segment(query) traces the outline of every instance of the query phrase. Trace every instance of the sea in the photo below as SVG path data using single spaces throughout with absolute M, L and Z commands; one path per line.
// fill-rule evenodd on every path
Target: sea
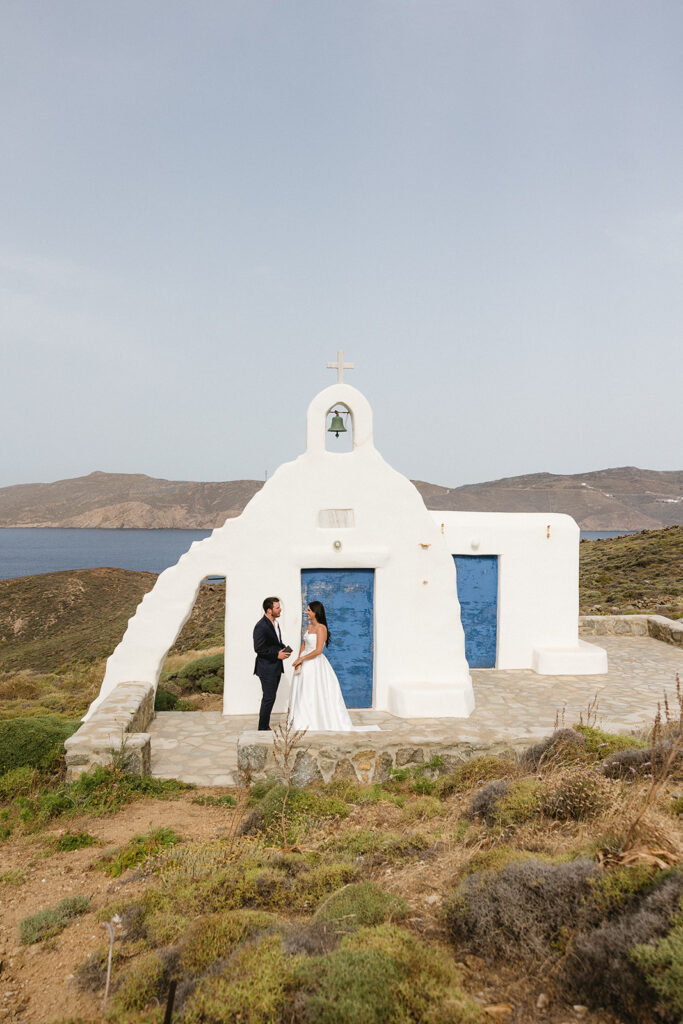
M 195 540 L 200 540 L 210 535 L 211 531 L 197 530 L 163 529 L 28 528 L 0 528 L 0 580 L 59 571 L 88 568 L 109 567 L 157 573 L 174 564 Z M 638 531 L 581 531 L 581 538 L 590 540 L 610 538 Z

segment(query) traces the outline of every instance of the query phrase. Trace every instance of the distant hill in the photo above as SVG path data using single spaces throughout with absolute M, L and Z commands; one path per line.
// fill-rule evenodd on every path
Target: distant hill
M 95 472 L 87 476 L 44 484 L 17 485 L 0 489 L 0 527 L 30 527 L 171 528 L 212 529 L 240 513 L 254 494 L 264 485 L 261 481 L 247 480 L 208 483 L 157 479 L 141 474 L 114 474 Z M 683 524 L 683 471 L 650 471 L 628 466 L 574 475 L 541 473 L 452 488 L 414 480 L 428 507 L 437 510 L 513 512 L 568 512 L 584 530 L 643 530 Z

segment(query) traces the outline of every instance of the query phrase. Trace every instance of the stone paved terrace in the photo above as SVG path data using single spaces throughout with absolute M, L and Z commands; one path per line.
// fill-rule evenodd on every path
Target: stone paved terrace
M 565 706 L 566 724 L 574 723 L 597 693 L 599 725 L 614 731 L 633 731 L 651 720 L 665 688 L 673 698 L 676 672 L 683 676 L 683 650 L 648 637 L 599 637 L 599 644 L 608 651 L 609 673 L 595 676 L 540 676 L 529 670 L 507 671 L 484 669 L 472 670 L 476 707 L 469 719 L 422 719 L 410 721 L 370 709 L 350 712 L 355 724 L 379 724 L 381 733 L 352 734 L 361 747 L 423 743 L 431 749 L 449 748 L 463 757 L 478 753 L 522 748 L 552 731 L 557 713 Z M 225 717 L 219 712 L 191 713 L 161 712 L 150 725 L 152 774 L 157 777 L 175 778 L 205 786 L 229 786 L 236 783 L 237 741 L 241 733 L 254 729 L 256 716 Z M 349 734 L 316 734 L 329 747 L 334 745 L 334 735 L 348 742 Z M 310 733 L 304 743 L 315 738 Z

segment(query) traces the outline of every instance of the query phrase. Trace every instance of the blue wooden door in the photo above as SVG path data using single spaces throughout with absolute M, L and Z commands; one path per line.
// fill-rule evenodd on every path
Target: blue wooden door
M 496 661 L 497 637 L 498 561 L 498 556 L 483 556 L 453 555 L 456 566 L 458 596 L 461 608 L 461 619 L 465 637 L 465 649 L 466 659 L 470 668 L 495 667 Z
M 308 569 L 301 572 L 304 629 L 307 622 L 306 607 L 311 600 L 320 600 L 325 607 L 331 641 L 325 652 L 338 677 L 347 707 L 356 708 L 371 707 L 373 690 L 373 617 L 374 569 L 333 570 L 329 569 Z

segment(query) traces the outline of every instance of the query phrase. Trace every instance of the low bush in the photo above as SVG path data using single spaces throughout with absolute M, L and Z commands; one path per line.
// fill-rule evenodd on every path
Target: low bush
M 74 918 L 88 910 L 90 901 L 89 897 L 77 895 L 63 899 L 55 907 L 42 910 L 25 918 L 20 922 L 19 931 L 20 941 L 25 945 L 30 945 L 54 936 L 60 933 Z
M 490 827 L 508 828 L 517 826 L 533 818 L 540 812 L 542 787 L 537 779 L 522 779 L 511 782 L 500 780 L 489 783 L 473 795 L 468 811 L 469 817 L 482 817 Z
M 180 837 L 172 829 L 163 827 L 158 829 L 152 830 L 148 833 L 134 836 L 127 844 L 109 854 L 104 855 L 97 861 L 96 866 L 100 868 L 111 877 L 118 877 L 125 871 L 142 863 L 162 850 L 180 841 Z
M 635 775 L 648 776 L 652 774 L 653 768 L 661 767 L 667 758 L 672 748 L 674 740 L 668 739 L 657 744 L 653 747 L 647 746 L 619 750 L 605 759 L 602 764 L 602 771 L 609 778 L 627 778 Z M 680 767 L 683 763 L 683 747 L 681 747 L 672 767 Z
M 317 910 L 315 917 L 318 922 L 325 922 L 338 933 L 349 933 L 355 931 L 360 927 L 379 924 L 389 920 L 397 921 L 406 918 L 409 909 L 407 904 L 402 898 L 385 892 L 372 882 L 364 881 L 348 885 L 328 897 Z
M 163 712 L 172 711 L 176 709 L 179 702 L 178 696 L 168 690 L 158 687 L 155 695 L 154 710 L 158 712 Z
M 678 912 L 683 888 L 683 875 L 660 873 L 660 878 L 653 888 L 625 910 L 598 927 L 580 931 L 571 943 L 563 970 L 563 980 L 575 997 L 590 1006 L 612 1009 L 630 1021 L 651 1021 L 659 999 L 663 1000 L 658 1012 L 659 1019 L 677 1022 L 683 1009 L 683 928 L 679 931 L 671 926 Z
M 294 1001 L 296 1021 L 320 1024 L 348 1024 L 353 1021 L 368 1024 L 406 1024 L 417 1021 L 427 1024 L 474 1024 L 484 1019 L 482 1010 L 465 996 L 460 986 L 460 977 L 451 960 L 402 928 L 387 924 L 374 928 L 363 928 L 343 941 L 342 947 L 326 955 L 299 961 L 294 972 L 300 986 Z
M 231 1024 L 238 1022 L 245 1024 L 266 1024 L 292 1018 L 284 1016 L 285 1009 L 291 1004 L 291 997 L 296 985 L 294 971 L 299 959 L 285 955 L 280 934 L 270 934 L 254 942 L 242 945 L 224 962 L 217 962 L 214 970 L 201 979 L 183 1007 L 183 1024 Z
M 679 897 L 679 911 L 674 920 L 674 925 L 665 936 L 645 944 L 636 944 L 630 952 L 630 959 L 642 972 L 648 985 L 656 994 L 658 1001 L 655 1009 L 664 1020 L 678 1021 L 683 1020 L 683 905 Z
M 512 777 L 516 772 L 515 763 L 505 758 L 488 755 L 484 755 L 469 759 L 456 767 L 451 773 L 444 776 L 438 782 L 436 792 L 442 799 L 454 794 L 465 792 L 480 786 L 489 781 Z
M 586 737 L 577 730 L 564 728 L 558 730 L 538 743 L 528 748 L 521 756 L 521 763 L 527 770 L 536 771 L 551 764 L 566 763 L 585 759 L 586 751 Z
M 220 914 L 209 914 L 192 922 L 183 938 L 181 946 L 181 963 L 184 970 L 195 976 L 202 973 L 217 960 L 224 958 L 233 952 L 241 943 L 259 933 L 276 926 L 277 918 L 266 912 L 240 909 Z
M 224 794 L 220 796 L 206 795 L 201 794 L 192 798 L 192 803 L 202 806 L 209 806 L 232 807 L 236 805 L 237 801 L 235 797 L 229 794 Z
M 151 1002 L 159 1002 L 167 990 L 170 977 L 177 973 L 177 950 L 172 950 L 166 955 L 158 951 L 149 952 L 138 958 L 133 966 L 118 982 L 112 1004 L 112 1009 L 121 1016 L 122 1011 L 127 1014 L 145 1009 Z M 123 1020 L 128 1020 L 127 1015 Z
M 620 750 L 629 749 L 641 749 L 647 747 L 647 743 L 633 736 L 606 732 L 595 727 L 581 724 L 575 727 L 577 732 L 583 736 L 585 741 L 585 748 L 587 752 L 594 755 L 601 760 Z
M 474 952 L 488 959 L 501 958 L 526 961 L 545 960 L 553 951 L 562 949 L 573 932 L 588 919 L 599 919 L 599 914 L 590 907 L 591 881 L 600 871 L 596 864 L 580 859 L 564 864 L 548 864 L 535 859 L 510 862 L 500 870 L 474 873 L 462 882 L 446 909 L 446 922 L 452 939 L 456 942 L 466 942 Z
M 219 694 L 223 693 L 224 686 L 224 682 L 223 678 L 215 674 L 209 674 L 200 678 L 199 683 L 200 690 L 204 693 Z
M 594 816 L 604 808 L 607 802 L 606 783 L 599 777 L 584 770 L 576 771 L 566 770 L 564 774 L 547 785 L 542 796 L 542 810 L 547 816 L 559 821 L 575 821 L 586 820 Z
M 14 802 L 22 822 L 31 827 L 40 827 L 48 821 L 61 816 L 77 813 L 85 813 L 95 816 L 116 812 L 130 802 L 148 796 L 159 798 L 173 798 L 181 791 L 194 788 L 175 780 L 163 780 L 127 774 L 122 768 L 97 766 L 92 772 L 85 773 L 72 783 L 61 782 L 41 789 L 32 797 L 21 797 Z
M 0 775 L 0 803 L 15 799 L 16 797 L 29 795 L 40 785 L 41 773 L 35 768 L 28 765 L 23 765 Z
M 314 827 L 330 819 L 348 817 L 350 810 L 348 804 L 338 797 L 307 789 L 300 789 L 292 787 L 288 794 L 284 785 L 276 785 L 269 788 L 265 794 L 242 824 L 241 829 L 243 834 L 261 833 L 269 838 L 282 842 L 282 814 L 284 801 L 284 814 L 287 843 L 295 843 Z
M 417 833 L 394 833 L 375 830 L 359 830 L 344 833 L 330 842 L 327 846 L 329 850 L 363 860 L 366 864 L 374 866 L 386 862 L 396 862 L 413 859 L 428 846 L 427 838 Z
M 97 841 L 96 837 L 89 833 L 80 831 L 74 833 L 68 832 L 57 840 L 56 846 L 57 852 L 69 852 L 85 848 L 94 845 Z
M 64 741 L 80 727 L 80 721 L 72 721 L 53 715 L 24 718 L 13 718 L 0 721 L 0 775 L 24 766 L 40 769 L 51 769 L 64 752 Z

